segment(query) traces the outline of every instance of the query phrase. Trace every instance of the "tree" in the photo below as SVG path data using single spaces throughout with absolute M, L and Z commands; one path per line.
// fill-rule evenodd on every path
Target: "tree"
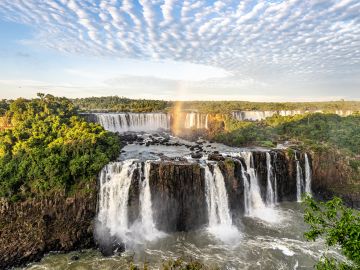
M 317 202 L 309 196 L 306 196 L 304 200 L 305 209 L 304 220 L 310 227 L 309 231 L 305 232 L 304 236 L 309 241 L 314 241 L 320 237 L 324 238 L 326 244 L 324 253 L 315 267 L 319 270 L 351 270 L 360 269 L 360 216 L 359 212 L 343 205 L 342 199 L 336 197 L 328 202 Z M 328 248 L 338 246 L 347 259 L 348 261 L 345 262 L 339 261 L 327 255 Z

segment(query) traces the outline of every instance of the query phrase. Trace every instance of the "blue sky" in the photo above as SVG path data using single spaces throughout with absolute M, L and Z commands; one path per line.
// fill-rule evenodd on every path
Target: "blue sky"
M 25 0 L 0 0 L 0 98 L 33 97 L 38 91 L 62 96 L 75 97 L 116 95 L 137 98 L 280 101 L 360 99 L 360 2 L 356 0 L 269 0 L 265 1 L 243 0 L 202 1 L 186 0 Z

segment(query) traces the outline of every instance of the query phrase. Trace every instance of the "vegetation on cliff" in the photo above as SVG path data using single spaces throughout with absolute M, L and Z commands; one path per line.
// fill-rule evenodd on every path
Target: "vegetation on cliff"
M 133 99 L 123 97 L 113 96 L 107 97 L 101 97 L 79 98 L 73 100 L 74 104 L 84 111 L 90 111 L 129 112 L 151 112 L 162 111 L 166 110 L 170 105 L 171 107 L 171 102 L 160 100 Z
M 216 113 L 229 114 L 235 110 L 255 110 L 268 111 L 291 110 L 311 111 L 320 110 L 330 112 L 334 112 L 337 110 L 343 110 L 360 111 L 360 102 L 354 101 L 343 101 L 321 102 L 259 102 L 237 101 L 185 101 L 180 103 L 183 110 L 197 110 L 206 113 Z M 166 111 L 175 105 L 176 102 L 160 100 L 132 99 L 123 97 L 113 96 L 107 97 L 94 97 L 74 99 L 73 101 L 81 110 L 88 111 L 134 112 L 143 112 Z
M 275 115 L 260 122 L 238 121 L 231 119 L 227 119 L 225 125 L 225 130 L 213 130 L 212 134 L 214 138 L 225 143 L 235 145 L 246 145 L 266 142 L 274 144 L 283 141 L 293 141 L 302 142 L 313 149 L 320 147 L 335 147 L 356 154 L 360 154 L 360 114 L 355 114 L 345 117 L 341 117 L 334 114 L 326 114 L 316 113 L 314 114 L 301 114 L 293 116 L 284 116 Z
M 208 139 L 224 143 L 233 146 L 253 146 L 274 147 L 279 144 L 285 144 L 289 149 L 289 154 L 295 149 L 311 153 L 314 177 L 318 180 L 313 183 L 313 191 L 324 199 L 329 199 L 336 195 L 342 197 L 348 206 L 359 207 L 360 181 L 360 114 L 356 113 L 346 117 L 343 117 L 333 114 L 310 113 L 298 115 L 284 117 L 277 115 L 258 122 L 242 121 L 237 121 L 230 118 L 225 118 L 225 128 L 215 124 L 210 125 L 209 135 Z
M 321 270 L 345 270 L 360 269 L 360 213 L 357 211 L 344 206 L 341 199 L 335 197 L 334 199 L 327 202 L 317 202 L 309 196 L 304 199 L 305 210 L 304 221 L 310 225 L 310 229 L 305 234 L 305 238 L 310 241 L 314 241 L 320 237 L 324 238 L 326 245 L 326 249 L 318 263 L 316 265 L 316 269 Z M 348 260 L 345 262 L 339 261 L 331 257 L 327 252 L 329 248 L 337 245 Z
M 37 196 L 56 192 L 67 193 L 77 186 L 91 179 L 95 179 L 102 167 L 118 155 L 120 148 L 120 143 L 117 136 L 104 130 L 100 125 L 87 122 L 77 115 L 76 107 L 70 100 L 49 95 L 39 94 L 39 98 L 30 100 L 20 98 L 10 103 L 3 116 L 8 121 L 6 128 L 2 128 L 0 132 L 0 197 L 9 197 L 15 200 L 22 197 Z

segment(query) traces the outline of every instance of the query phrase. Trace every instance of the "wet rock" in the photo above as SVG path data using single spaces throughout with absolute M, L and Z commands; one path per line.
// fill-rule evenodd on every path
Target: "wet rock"
M 197 153 L 192 153 L 191 156 L 193 159 L 198 159 L 202 158 L 203 154 L 199 152 L 195 152 Z
M 220 154 L 213 153 L 208 155 L 208 160 L 215 161 L 223 161 L 226 159 Z
M 75 261 L 79 260 L 81 258 L 77 255 L 73 255 L 70 259 L 70 260 Z

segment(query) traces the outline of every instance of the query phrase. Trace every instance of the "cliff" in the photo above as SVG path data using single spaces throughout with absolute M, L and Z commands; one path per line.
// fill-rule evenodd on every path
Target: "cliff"
M 359 176 L 355 171 L 355 169 L 350 166 L 350 158 L 334 150 L 312 154 L 313 178 L 312 189 L 316 197 L 323 200 L 328 200 L 335 196 L 341 197 L 349 207 L 360 209 L 360 181 Z
M 55 196 L 51 198 L 35 199 L 29 199 L 23 202 L 10 202 L 3 200 L 0 203 L 0 269 L 6 269 L 11 266 L 22 265 L 31 261 L 39 260 L 46 253 L 52 251 L 69 251 L 84 248 L 94 247 L 93 234 L 93 223 L 96 212 L 96 190 L 94 187 L 92 192 L 85 195 L 77 195 L 70 197 Z

